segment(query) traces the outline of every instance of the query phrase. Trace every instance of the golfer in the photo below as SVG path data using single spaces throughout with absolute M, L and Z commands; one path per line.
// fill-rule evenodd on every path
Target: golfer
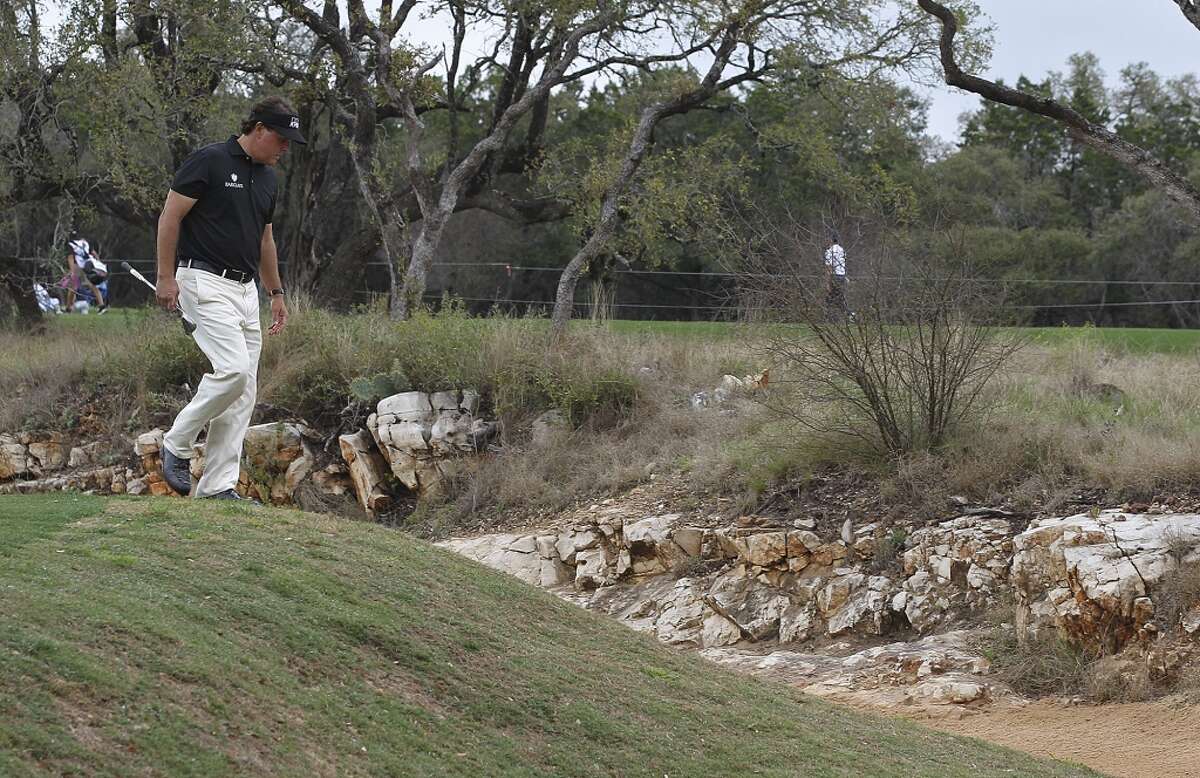
M 276 175 L 272 168 L 293 142 L 305 143 L 296 111 L 282 98 L 269 97 L 254 105 L 238 136 L 199 149 L 186 158 L 175 175 L 158 222 L 156 298 L 168 311 L 179 307 L 195 325 L 193 337 L 210 362 L 212 371 L 204 376 L 191 402 L 181 411 L 164 437 L 162 454 L 164 478 L 173 489 L 185 495 L 192 491 L 189 460 L 200 432 L 207 426 L 204 473 L 194 488 L 194 497 L 236 500 L 243 440 L 255 405 L 257 368 L 262 342 L 256 276 L 260 278 L 272 301 L 269 334 L 277 334 L 286 326 L 287 314 L 271 223 L 276 202 Z

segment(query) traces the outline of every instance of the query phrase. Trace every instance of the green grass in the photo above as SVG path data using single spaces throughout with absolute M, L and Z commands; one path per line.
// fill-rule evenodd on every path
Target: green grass
M 646 776 L 831 776 L 1090 775 L 1088 771 L 820 703 L 779 685 L 733 675 L 509 578 L 385 528 L 286 511 L 161 499 L 2 498 L 0 518 L 0 725 L 0 776 L 569 776 L 573 775 Z
M 1171 329 L 1074 327 L 1015 327 L 1017 332 L 1027 335 L 1036 343 L 1054 347 L 1069 345 L 1082 341 L 1106 348 L 1131 353 L 1190 353 L 1200 348 L 1200 330 Z M 598 327 L 622 335 L 660 335 L 708 340 L 730 338 L 746 331 L 741 324 L 719 321 L 610 320 L 599 325 L 586 320 L 575 320 L 572 326 L 580 329 Z M 47 318 L 51 330 L 66 333 L 84 332 L 117 335 L 141 326 L 149 316 L 157 315 L 153 308 L 112 308 L 103 316 L 94 314 L 84 315 L 73 314 Z
M 147 306 L 135 308 L 111 308 L 102 315 L 97 313 L 81 314 L 76 313 L 44 317 L 51 332 L 68 333 L 98 333 L 106 335 L 118 335 L 143 324 L 148 317 L 157 315 L 156 309 Z
M 1035 343 L 1058 347 L 1085 344 L 1098 346 L 1108 350 L 1134 354 L 1164 353 L 1169 354 L 1190 354 L 1200 348 L 1200 330 L 1137 328 L 1054 327 L 1040 328 L 1021 328 L 1020 331 L 1029 335 Z

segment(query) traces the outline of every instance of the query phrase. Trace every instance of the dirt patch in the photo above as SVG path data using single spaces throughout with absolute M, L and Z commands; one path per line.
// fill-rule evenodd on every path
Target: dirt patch
M 977 713 L 957 720 L 920 718 L 922 723 L 935 729 L 974 737 L 1033 754 L 1080 763 L 1109 775 L 1125 778 L 1194 778 L 1200 775 L 1200 705 L 1164 702 L 1109 704 L 1094 706 L 1069 706 L 1048 702 L 1034 702 L 1022 708 Z

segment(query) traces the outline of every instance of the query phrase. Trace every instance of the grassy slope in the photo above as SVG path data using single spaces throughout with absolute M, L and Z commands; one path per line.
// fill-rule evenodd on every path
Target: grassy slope
M 731 675 L 511 579 L 384 528 L 286 511 L 166 500 L 61 496 L 0 497 L 0 775 L 278 775 L 283 776 L 586 775 L 721 776 L 738 774 L 823 776 L 1078 775 L 1090 773 L 890 720 L 867 717 L 802 697 L 785 687 Z

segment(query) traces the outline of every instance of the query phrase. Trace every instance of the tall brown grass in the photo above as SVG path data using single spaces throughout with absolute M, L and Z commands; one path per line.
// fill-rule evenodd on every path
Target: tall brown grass
M 852 468 L 878 480 L 885 500 L 899 504 L 942 506 L 951 493 L 1051 513 L 1082 488 L 1106 490 L 1112 500 L 1150 497 L 1165 491 L 1193 489 L 1200 478 L 1200 363 L 1194 356 L 1118 353 L 1091 342 L 1025 348 L 993 382 L 989 413 L 932 452 L 890 460 L 835 440 L 820 440 L 798 432 L 759 404 L 738 399 L 731 406 L 694 411 L 687 400 L 696 391 L 711 391 L 725 372 L 741 376 L 766 368 L 755 346 L 761 330 L 747 325 L 735 339 L 619 332 L 609 325 L 579 322 L 561 349 L 546 350 L 547 322 L 535 319 L 473 319 L 453 310 L 397 324 L 380 311 L 336 315 L 298 301 L 285 334 L 266 340 L 259 373 L 259 399 L 263 413 L 294 414 L 332 432 L 342 422 L 360 423 L 372 404 L 355 399 L 350 384 L 357 377 L 386 374 L 392 386 L 426 389 L 473 387 L 485 393 L 485 412 L 502 420 L 504 432 L 482 466 L 462 478 L 439 509 L 471 522 L 517 507 L 554 511 L 572 502 L 618 491 L 658 473 L 684 472 L 697 493 L 720 491 L 739 495 L 746 510 L 775 483 L 823 467 Z M 131 433 L 169 422 L 208 365 L 198 350 L 166 314 L 145 313 L 55 321 L 44 336 L 0 333 L 0 431 L 70 427 L 84 401 L 106 409 L 117 432 Z M 533 419 L 551 406 L 566 409 L 572 430 L 547 447 L 534 447 L 529 434 Z M 789 402 L 785 384 L 771 384 L 772 403 Z

